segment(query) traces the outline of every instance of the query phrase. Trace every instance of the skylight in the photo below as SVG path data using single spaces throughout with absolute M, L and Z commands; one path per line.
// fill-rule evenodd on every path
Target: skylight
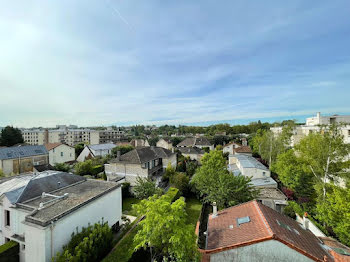
M 250 217 L 248 216 L 239 218 L 235 219 L 237 220 L 237 226 L 241 226 L 239 225 L 250 222 Z

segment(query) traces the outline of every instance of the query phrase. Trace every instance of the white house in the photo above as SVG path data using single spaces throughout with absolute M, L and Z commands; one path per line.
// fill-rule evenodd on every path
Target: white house
M 171 151 L 164 148 L 151 146 L 152 147 L 139 147 L 112 160 L 107 164 L 105 164 L 105 171 L 108 180 L 117 181 L 123 181 L 130 182 L 131 186 L 134 186 L 136 181 L 137 177 L 149 178 L 158 181 L 160 181 L 165 169 L 169 163 L 175 168 L 177 163 L 177 155 Z
M 76 160 L 75 159 L 75 148 L 71 146 L 65 144 L 59 143 L 51 143 L 49 144 L 45 144 L 46 148 L 49 153 L 49 164 L 53 166 L 57 163 L 64 163 L 72 161 Z
M 259 179 L 269 177 L 271 176 L 270 170 L 265 166 L 257 160 L 254 157 L 242 154 L 236 154 L 234 155 L 230 155 L 229 158 L 229 170 L 236 174 L 236 175 L 240 173 L 241 174 L 245 176 L 252 177 L 252 179 Z
M 257 198 L 260 202 L 269 207 L 279 212 L 283 212 L 284 208 L 287 204 L 287 198 L 277 187 L 277 183 L 271 176 L 270 170 L 265 166 L 253 157 L 245 154 L 237 154 L 229 156 L 229 163 L 228 170 L 235 175 L 241 175 L 251 177 L 251 184 L 260 190 L 260 192 Z
M 83 150 L 77 158 L 78 163 L 79 162 L 83 162 L 87 159 L 93 158 L 99 156 L 103 157 L 107 155 L 112 153 L 112 149 L 116 147 L 116 145 L 112 143 L 107 143 L 105 144 L 100 144 L 90 145 L 86 145 Z
M 72 233 L 78 231 L 83 227 L 100 222 L 107 222 L 110 226 L 121 223 L 122 205 L 121 187 L 117 183 L 98 180 L 92 180 L 79 176 L 67 173 L 55 171 L 50 171 L 34 174 L 25 174 L 0 180 L 0 210 L 1 214 L 0 219 L 0 245 L 12 239 L 20 244 L 20 262 L 49 262 L 56 253 L 62 251 L 62 247 L 70 241 Z
M 157 147 L 161 147 L 169 150 L 172 150 L 173 148 L 172 141 L 171 143 L 170 139 L 166 138 L 163 138 L 159 140 L 156 144 Z
M 240 147 L 241 147 L 241 145 L 235 142 L 231 142 L 223 146 L 223 153 L 235 154 L 234 153 L 234 149 Z
M 271 261 L 281 261 L 285 262 L 290 261 L 296 262 L 325 261 L 349 261 L 346 253 L 349 253 L 350 249 L 336 241 L 329 238 L 319 238 L 309 231 L 307 227 L 300 226 L 296 221 L 289 217 L 285 216 L 266 206 L 254 200 L 225 209 L 219 211 L 209 215 L 206 231 L 204 245 L 200 250 L 203 262 L 246 261 L 252 262 Z

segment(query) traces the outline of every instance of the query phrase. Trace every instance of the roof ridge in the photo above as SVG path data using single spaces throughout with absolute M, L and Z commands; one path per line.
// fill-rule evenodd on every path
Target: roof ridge
M 134 150 L 136 151 L 136 155 L 139 160 L 140 163 L 142 164 L 139 154 L 137 149 L 135 148 Z M 141 147 L 141 149 L 142 149 L 142 148 Z M 130 150 L 130 152 L 131 152 L 131 151 Z
M 259 205 L 257 201 L 255 200 L 253 200 L 253 203 L 261 218 L 265 226 L 269 232 L 272 236 L 276 236 L 275 235 L 272 229 L 265 216 L 264 215 L 263 211 L 261 210 Z

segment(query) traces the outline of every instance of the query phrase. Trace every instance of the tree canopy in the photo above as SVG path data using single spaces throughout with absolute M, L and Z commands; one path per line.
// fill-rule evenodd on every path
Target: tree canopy
M 15 128 L 11 126 L 7 126 L 3 129 L 2 130 L 0 136 L 0 146 L 5 146 L 9 147 L 14 145 L 17 144 L 22 143 L 24 142 L 21 131 L 17 128 Z
M 121 156 L 122 155 L 128 152 L 133 150 L 134 148 L 133 146 L 129 145 L 120 145 L 122 146 L 118 146 L 112 149 L 112 154 L 115 158 L 117 156 L 117 152 L 120 151 Z
M 141 215 L 141 214 L 146 216 L 139 224 L 140 228 L 133 240 L 137 243 L 136 249 L 143 248 L 151 248 L 152 260 L 163 257 L 169 260 L 167 261 L 181 261 L 186 262 L 199 261 L 199 257 L 196 245 L 196 236 L 191 225 L 187 223 L 187 215 L 185 209 L 185 202 L 183 198 L 181 198 L 172 203 L 169 200 L 165 194 L 163 197 L 153 196 L 146 200 L 143 200 L 138 204 L 134 206 L 135 210 Z
M 136 182 L 136 184 L 133 189 L 134 194 L 136 198 L 141 199 L 145 199 L 156 194 L 159 195 L 160 195 L 163 193 L 162 189 L 161 189 L 157 187 L 155 182 L 154 182 L 150 179 L 147 178 L 137 177 Z
M 227 171 L 226 165 L 226 161 L 221 151 L 217 150 L 214 150 L 209 153 L 204 155 L 201 161 L 202 165 L 201 167 L 197 168 L 195 175 L 193 177 L 191 182 L 199 194 L 203 201 L 209 203 L 216 202 L 219 207 L 223 208 L 231 206 L 251 200 L 255 198 L 259 192 L 250 183 L 250 178 L 242 176 L 235 176 Z

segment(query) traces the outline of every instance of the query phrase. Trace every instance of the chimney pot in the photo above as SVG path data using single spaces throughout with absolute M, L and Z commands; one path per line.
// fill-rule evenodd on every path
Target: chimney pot
M 307 215 L 307 212 L 305 212 L 303 218 L 303 226 L 305 229 L 306 230 L 310 229 L 309 228 L 309 219 L 307 217 L 308 213 Z
M 117 159 L 119 160 L 121 155 L 121 151 L 117 151 Z
M 213 202 L 213 213 L 212 218 L 218 217 L 217 216 L 217 207 L 216 202 Z

